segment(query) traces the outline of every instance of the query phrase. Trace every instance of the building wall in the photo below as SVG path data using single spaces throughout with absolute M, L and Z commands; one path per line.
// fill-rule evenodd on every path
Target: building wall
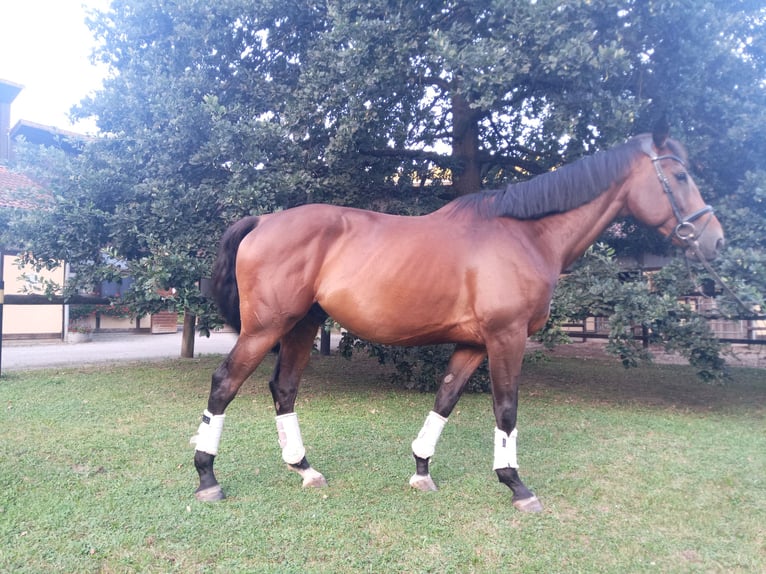
M 145 316 L 138 320 L 127 317 L 123 318 L 102 315 L 99 320 L 99 327 L 101 331 L 126 331 L 140 329 L 150 330 L 150 316 Z
M 63 305 L 3 305 L 3 317 L 2 334 L 4 339 L 25 338 L 63 337 Z M 3 268 L 6 294 L 25 294 L 24 287 L 28 284 L 20 277 L 24 274 L 42 281 L 49 279 L 63 285 L 64 279 L 64 270 L 62 266 L 50 271 L 44 270 L 38 273 L 31 267 L 18 268 L 16 255 L 3 254 Z

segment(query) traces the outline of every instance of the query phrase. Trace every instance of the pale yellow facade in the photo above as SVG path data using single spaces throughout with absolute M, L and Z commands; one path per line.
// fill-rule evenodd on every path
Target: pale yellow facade
M 67 317 L 64 305 L 27 305 L 5 304 L 3 308 L 3 317 L 2 334 L 4 339 L 64 338 L 66 333 L 64 321 Z M 37 272 L 31 267 L 18 268 L 16 255 L 4 254 L 3 266 L 5 285 L 5 294 L 43 293 L 41 290 L 28 290 L 36 285 L 41 288 L 45 281 L 52 281 L 61 286 L 64 282 L 64 265 L 60 266 L 53 270 Z M 125 317 L 113 317 L 102 314 L 97 323 L 95 315 L 75 320 L 76 326 L 102 331 L 132 331 L 140 328 L 149 332 L 151 321 L 151 316 L 142 317 L 139 321 Z M 30 284 L 24 276 L 33 279 Z
M 62 337 L 64 330 L 64 305 L 3 305 L 3 338 L 21 338 Z M 64 267 L 60 266 L 50 271 L 44 270 L 37 272 L 31 267 L 18 268 L 16 255 L 3 254 L 3 268 L 6 294 L 23 294 L 29 292 L 28 288 L 36 285 L 41 287 L 45 281 L 51 280 L 60 285 L 64 283 Z M 25 275 L 34 281 L 30 284 L 22 276 Z

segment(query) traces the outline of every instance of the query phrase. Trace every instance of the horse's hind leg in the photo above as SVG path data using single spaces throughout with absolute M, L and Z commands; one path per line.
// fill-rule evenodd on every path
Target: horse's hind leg
M 324 476 L 311 467 L 307 460 L 296 413 L 294 409 L 301 375 L 309 360 L 318 328 L 328 316 L 316 304 L 301 321 L 281 339 L 278 361 L 269 385 L 274 401 L 279 444 L 282 450 L 282 457 L 290 469 L 301 475 L 304 487 L 321 487 L 327 485 Z
M 191 439 L 196 447 L 194 461 L 201 482 L 195 493 L 197 499 L 203 501 L 214 501 L 224 498 L 224 494 L 215 476 L 213 468 L 214 460 L 217 454 L 224 420 L 224 412 L 229 403 L 233 400 L 242 384 L 257 367 L 276 342 L 276 337 L 261 336 L 255 337 L 241 335 L 233 349 L 213 374 L 207 408 L 204 413 L 196 436 Z
M 461 395 L 469 378 L 487 355 L 483 348 L 462 346 L 458 345 L 450 359 L 446 373 L 437 393 L 433 410 L 429 414 L 419 434 L 412 444 L 412 448 L 416 463 L 416 473 L 410 478 L 410 486 L 422 491 L 433 491 L 438 489 L 429 473 L 429 462 L 435 451 L 435 447 L 442 430 Z

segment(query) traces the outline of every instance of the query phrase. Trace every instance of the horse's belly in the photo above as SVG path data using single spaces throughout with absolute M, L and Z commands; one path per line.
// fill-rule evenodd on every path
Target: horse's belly
M 414 325 L 388 324 L 384 322 L 368 323 L 356 321 L 338 321 L 342 327 L 358 337 L 371 342 L 388 345 L 411 346 L 450 343 L 457 343 L 470 344 L 479 346 L 484 344 L 481 337 L 470 329 L 463 328 L 459 326 L 431 325 Z
M 481 344 L 481 338 L 475 323 L 470 316 L 458 312 L 443 302 L 422 300 L 414 302 L 387 297 L 373 301 L 360 299 L 357 292 L 344 290 L 333 294 L 318 301 L 325 311 L 343 327 L 357 336 L 376 343 L 396 345 L 418 345 L 457 342 L 469 344 Z

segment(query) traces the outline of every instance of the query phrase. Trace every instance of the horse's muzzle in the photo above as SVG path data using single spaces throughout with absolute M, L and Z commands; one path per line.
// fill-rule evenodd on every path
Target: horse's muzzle
M 722 235 L 718 237 L 705 237 L 688 242 L 685 251 L 685 256 L 691 260 L 700 260 L 713 261 L 725 247 L 725 240 Z

